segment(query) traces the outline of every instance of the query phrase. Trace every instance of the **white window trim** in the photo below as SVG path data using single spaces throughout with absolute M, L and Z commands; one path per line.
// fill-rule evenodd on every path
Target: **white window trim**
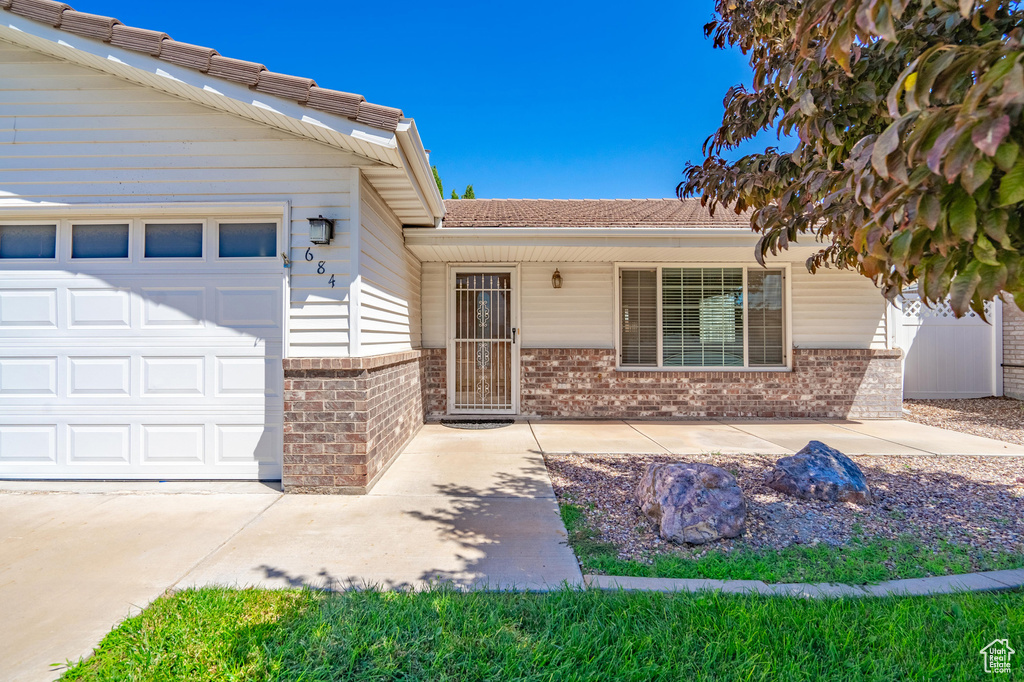
M 114 264 L 132 263 L 136 261 L 135 254 L 135 247 L 138 237 L 135 220 L 131 218 L 103 219 L 90 219 L 78 220 L 72 219 L 62 220 L 59 228 L 60 236 L 64 243 L 62 253 L 66 254 L 66 258 L 62 262 L 73 262 L 77 265 L 84 263 L 100 266 Z M 75 226 L 87 227 L 91 225 L 128 225 L 128 255 L 124 257 L 92 258 L 73 258 L 73 231 Z
M 282 229 L 282 222 L 280 218 L 269 218 L 265 216 L 245 216 L 235 217 L 215 218 L 211 237 L 211 256 L 213 260 L 219 263 L 227 262 L 232 263 L 244 261 L 249 262 L 267 262 L 282 258 L 280 254 L 285 252 L 282 243 L 283 236 Z M 243 224 L 245 223 L 274 224 L 276 228 L 276 253 L 268 257 L 258 256 L 223 257 L 219 255 L 220 251 L 220 225 L 225 224 Z
M 616 262 L 614 273 L 614 314 L 616 371 L 637 372 L 792 372 L 793 345 L 792 340 L 792 330 L 791 263 L 771 263 L 767 269 L 783 271 L 783 302 L 784 330 L 783 349 L 785 364 L 777 366 L 749 366 L 747 295 L 747 269 L 760 268 L 757 264 L 729 262 Z M 663 367 L 662 286 L 662 268 L 687 268 L 694 269 L 743 268 L 744 333 L 744 366 L 735 366 Z M 621 270 L 648 269 L 656 269 L 657 295 L 657 350 L 658 366 L 622 365 L 621 320 Z
M 11 219 L 9 220 L 0 220 L 0 225 L 7 226 L 55 226 L 55 254 L 53 258 L 4 258 L 0 259 L 5 268 L 12 266 L 22 266 L 31 268 L 32 265 L 51 264 L 61 261 L 64 249 L 62 238 L 61 221 L 57 219 L 46 220 L 30 219 L 23 220 Z

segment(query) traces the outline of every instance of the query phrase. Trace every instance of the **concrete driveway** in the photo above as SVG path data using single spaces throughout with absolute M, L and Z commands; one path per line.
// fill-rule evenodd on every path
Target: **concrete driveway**
M 0 482 L 0 605 L 0 679 L 52 679 L 60 673 L 49 665 L 87 655 L 107 631 L 169 589 L 208 584 L 336 587 L 352 584 L 418 588 L 440 579 L 464 586 L 543 588 L 582 581 L 565 536 L 542 457 L 543 452 L 641 452 L 691 454 L 702 452 L 788 454 L 814 438 L 850 454 L 957 454 L 1024 455 L 1024 447 L 901 421 L 717 421 L 707 422 L 522 422 L 496 430 L 461 430 L 427 424 L 369 495 L 357 497 L 284 496 L 272 487 L 250 483 L 54 483 Z

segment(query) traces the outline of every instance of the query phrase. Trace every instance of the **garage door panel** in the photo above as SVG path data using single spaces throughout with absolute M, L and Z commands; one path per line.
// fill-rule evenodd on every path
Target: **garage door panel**
M 141 360 L 142 372 L 142 397 L 163 396 L 202 396 L 206 395 L 205 366 L 205 357 L 157 357 L 143 356 Z
M 0 397 L 23 398 L 32 396 L 45 397 L 53 397 L 57 395 L 57 372 L 58 358 L 54 356 L 48 357 L 0 357 Z
M 70 424 L 68 428 L 68 464 L 129 464 L 131 456 L 131 424 Z
M 98 327 L 121 329 L 132 328 L 131 309 L 132 296 L 130 289 L 115 289 L 90 288 L 86 289 L 68 289 L 68 325 L 69 329 L 84 328 L 94 329 Z
M 277 290 L 264 288 L 216 288 L 217 309 L 216 321 L 221 327 L 242 328 L 278 328 L 281 314 L 281 305 Z
M 127 356 L 94 356 L 90 357 L 67 357 L 68 394 L 70 398 L 84 397 L 131 397 L 132 360 Z
M 145 288 L 140 291 L 143 311 L 142 327 L 201 327 L 205 316 L 206 300 L 206 288 L 170 289 L 161 289 Z
M 42 329 L 53 329 L 57 327 L 57 289 L 19 289 L 9 288 L 0 290 L 0 327 L 13 328 Z
M 0 424 L 0 463 L 4 464 L 57 465 L 57 425 L 43 424 L 33 425 L 25 424 Z

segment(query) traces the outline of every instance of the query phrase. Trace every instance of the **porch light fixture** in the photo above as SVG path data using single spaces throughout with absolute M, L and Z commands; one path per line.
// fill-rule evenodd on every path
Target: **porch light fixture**
M 551 279 L 553 289 L 560 289 L 562 286 L 562 277 L 560 274 L 558 269 L 556 267 Z
M 310 225 L 309 234 L 310 241 L 314 244 L 329 244 L 333 236 L 334 221 L 330 219 L 326 219 L 321 214 L 319 217 L 308 219 Z

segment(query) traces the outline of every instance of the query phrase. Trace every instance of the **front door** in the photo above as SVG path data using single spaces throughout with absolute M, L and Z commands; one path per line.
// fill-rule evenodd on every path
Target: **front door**
M 515 297 L 516 269 L 508 266 L 500 268 L 482 267 L 453 268 L 451 272 L 448 359 L 448 411 L 457 414 L 514 414 L 518 412 L 518 389 L 519 367 L 517 306 Z

